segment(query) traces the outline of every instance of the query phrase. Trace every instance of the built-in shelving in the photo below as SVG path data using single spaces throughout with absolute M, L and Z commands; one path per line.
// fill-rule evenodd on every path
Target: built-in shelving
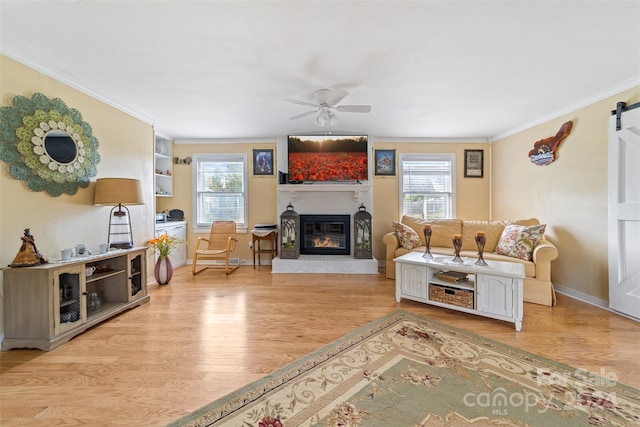
M 172 141 L 168 139 L 158 136 L 155 137 L 154 156 L 155 195 L 159 197 L 171 197 L 173 194 L 173 169 L 172 146 Z

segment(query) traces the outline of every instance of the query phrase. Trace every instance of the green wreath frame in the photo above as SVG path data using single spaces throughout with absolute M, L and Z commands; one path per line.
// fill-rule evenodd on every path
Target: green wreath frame
M 0 108 L 0 158 L 9 164 L 9 174 L 16 179 L 24 180 L 32 191 L 46 191 L 50 196 L 57 197 L 64 193 L 71 195 L 76 194 L 79 188 L 88 188 L 91 177 L 96 176 L 100 158 L 98 151 L 99 141 L 93 136 L 91 126 L 83 120 L 81 113 L 76 109 L 70 108 L 59 98 L 50 99 L 41 93 L 34 93 L 30 99 L 20 95 L 13 97 L 12 106 L 4 106 Z M 75 143 L 76 155 L 72 162 L 61 163 L 50 157 L 44 144 L 47 133 L 54 130 L 66 133 Z

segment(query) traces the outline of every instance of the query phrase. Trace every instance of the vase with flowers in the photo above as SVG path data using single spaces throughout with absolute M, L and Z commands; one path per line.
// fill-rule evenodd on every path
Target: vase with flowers
M 154 249 L 154 253 L 158 255 L 154 270 L 154 276 L 158 284 L 163 285 L 169 283 L 172 277 L 173 269 L 169 256 L 172 250 L 182 243 L 182 240 L 174 236 L 172 236 L 165 233 L 152 239 L 147 244 Z

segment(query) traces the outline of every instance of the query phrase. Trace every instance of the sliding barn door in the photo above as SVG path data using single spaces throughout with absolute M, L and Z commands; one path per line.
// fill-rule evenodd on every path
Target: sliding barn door
M 610 118 L 609 133 L 608 168 L 609 192 L 609 224 L 608 228 L 609 242 L 609 304 L 610 308 L 640 320 L 640 103 L 627 108 L 620 102 L 616 111 Z

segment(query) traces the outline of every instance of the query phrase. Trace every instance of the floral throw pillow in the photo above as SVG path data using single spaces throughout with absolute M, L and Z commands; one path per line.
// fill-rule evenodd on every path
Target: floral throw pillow
M 421 242 L 419 236 L 414 229 L 410 227 L 398 222 L 392 221 L 394 231 L 398 239 L 401 246 L 406 249 L 410 250 L 416 247 L 420 246 Z
M 503 255 L 530 261 L 532 257 L 533 250 L 538 241 L 542 239 L 544 235 L 546 224 L 531 226 L 524 226 L 511 224 L 506 226 L 496 247 L 495 252 Z

